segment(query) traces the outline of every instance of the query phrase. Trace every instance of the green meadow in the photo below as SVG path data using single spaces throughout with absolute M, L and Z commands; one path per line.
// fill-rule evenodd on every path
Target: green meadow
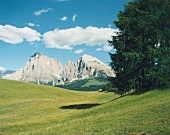
M 108 83 L 108 79 L 106 78 L 91 78 L 89 79 L 78 80 L 68 83 L 67 83 L 63 85 L 57 85 L 57 87 L 63 88 L 71 90 L 82 91 L 95 91 L 103 88 L 105 84 L 106 85 Z
M 170 135 L 170 88 L 165 88 L 161 90 L 155 90 L 139 95 L 133 95 L 131 94 L 121 97 L 112 93 L 98 92 L 90 92 L 72 91 L 60 88 L 19 82 L 0 79 L 0 134 L 5 135 L 75 135 L 93 135 L 97 134 L 106 135 L 130 135 L 128 134 L 137 135 Z

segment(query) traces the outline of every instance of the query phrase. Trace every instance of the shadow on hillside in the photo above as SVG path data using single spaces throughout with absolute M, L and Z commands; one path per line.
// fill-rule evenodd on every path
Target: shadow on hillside
M 93 103 L 89 104 L 91 103 L 83 104 L 77 104 L 65 106 L 61 106 L 60 109 L 87 109 L 95 107 L 101 105 L 106 104 L 111 102 L 115 102 L 114 101 L 122 98 L 129 95 L 130 94 L 125 94 L 127 95 L 120 96 L 109 101 L 102 103 Z
M 65 106 L 61 106 L 60 109 L 87 109 L 97 106 L 101 105 L 102 104 L 95 103 L 93 104 L 77 104 Z
M 103 103 L 101 104 L 106 104 L 114 101 L 122 98 L 128 95 L 122 95 L 124 96 L 120 96 L 109 101 Z

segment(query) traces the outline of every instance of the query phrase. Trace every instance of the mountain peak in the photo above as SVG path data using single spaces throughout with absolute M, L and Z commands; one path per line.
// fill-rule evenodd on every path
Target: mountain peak
M 100 60 L 96 59 L 98 58 L 85 54 L 81 57 L 79 58 L 85 61 L 85 62 L 98 61 Z
M 89 57 L 93 57 L 87 54 L 83 54 L 82 57 L 84 58 Z
M 87 54 L 83 54 L 82 57 L 82 58 L 86 59 L 90 59 L 88 58 L 93 59 L 96 58 L 92 56 Z
M 34 53 L 31 57 L 31 58 L 36 56 L 39 55 L 43 55 L 39 52 Z
M 85 54 L 81 57 L 79 58 L 81 59 L 86 63 L 95 63 L 93 62 L 97 63 L 95 62 L 102 64 L 103 65 L 107 65 L 101 61 L 97 58 L 86 54 Z
M 23 70 L 24 71 L 18 71 L 11 75 L 12 76 L 6 76 L 9 78 L 21 80 L 26 82 L 30 82 L 46 84 L 54 85 L 67 83 L 75 80 L 88 78 L 95 77 L 102 77 L 106 78 L 108 76 L 115 76 L 113 70 L 112 72 L 111 68 L 95 57 L 85 54 L 76 61 L 78 62 L 74 63 L 68 60 L 68 62 L 63 69 L 61 63 L 57 60 L 53 58 L 49 58 L 45 55 L 38 52 L 34 54 L 33 54 L 30 59 L 26 64 L 26 65 Z

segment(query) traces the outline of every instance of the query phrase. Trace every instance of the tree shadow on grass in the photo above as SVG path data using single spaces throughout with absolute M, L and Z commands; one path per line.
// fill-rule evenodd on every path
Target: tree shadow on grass
M 106 102 L 105 102 L 101 104 L 106 104 L 117 100 L 125 97 L 126 96 L 130 95 L 128 94 L 124 95 L 118 97 Z
M 88 109 L 101 105 L 109 103 L 124 97 L 130 94 L 125 94 L 127 95 L 120 96 L 109 101 L 102 103 L 94 103 L 80 104 L 76 104 L 65 106 L 61 106 L 60 109 L 79 109 L 77 110 L 84 109 Z
M 61 106 L 60 109 L 87 109 L 97 106 L 101 105 L 102 104 L 94 103 L 92 104 L 77 104 L 65 106 Z

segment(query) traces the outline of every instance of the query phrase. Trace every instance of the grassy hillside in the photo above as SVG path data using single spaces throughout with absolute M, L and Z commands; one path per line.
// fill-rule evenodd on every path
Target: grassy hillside
M 71 90 L 82 91 L 95 91 L 100 89 L 109 81 L 105 78 L 90 78 L 92 79 L 87 79 L 79 80 L 69 83 L 62 85 L 58 85 L 57 87 L 63 88 Z
M 0 79 L 0 134 L 33 135 L 44 135 L 48 134 L 52 135 L 56 134 L 71 135 L 75 134 L 84 135 L 101 134 L 105 135 L 130 134 L 139 134 L 143 135 L 146 134 L 169 135 L 170 133 L 170 116 L 169 118 L 170 110 L 170 89 L 158 90 L 153 91 L 140 95 L 129 95 L 121 98 L 111 93 L 87 92 L 80 92 L 70 91 L 59 88 L 13 81 L 3 80 Z

